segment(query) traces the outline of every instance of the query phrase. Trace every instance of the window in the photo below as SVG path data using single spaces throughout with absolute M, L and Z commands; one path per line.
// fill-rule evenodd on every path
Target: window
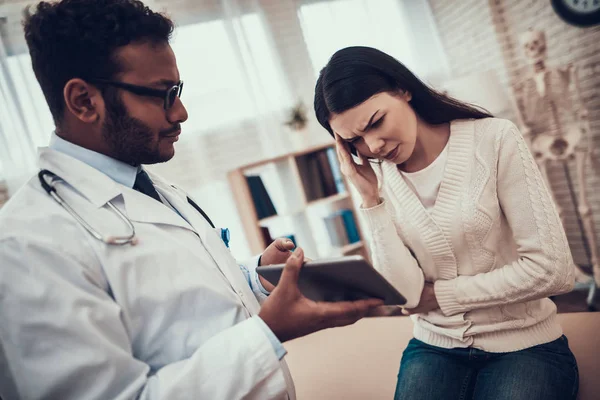
M 270 40 L 269 33 L 259 13 L 244 13 L 238 18 L 215 19 L 177 27 L 171 44 L 176 56 L 181 78 L 185 82 L 182 99 L 190 117 L 183 126 L 184 132 L 173 160 L 166 164 L 154 166 L 162 175 L 179 184 L 194 197 L 218 227 L 228 227 L 232 233 L 232 251 L 235 257 L 241 260 L 250 256 L 249 250 L 229 185 L 225 178 L 227 170 L 260 158 L 262 151 L 260 140 L 261 124 L 270 119 L 277 119 L 277 115 L 290 104 L 289 92 L 277 54 Z
M 407 25 L 401 22 L 405 19 L 398 0 L 380 0 L 376 1 L 356 0 L 336 0 L 310 3 L 301 5 L 298 12 L 309 53 L 315 71 L 320 71 L 335 51 L 348 46 L 365 46 L 374 47 L 395 57 L 410 68 L 414 58 Z
M 32 133 L 32 140 L 36 146 L 43 146 L 47 145 L 50 134 L 54 129 L 54 123 L 40 86 L 39 86 L 31 65 L 31 59 L 28 53 L 8 57 L 6 61 L 7 63 L 8 73 L 11 77 L 15 87 L 18 98 L 17 100 L 22 111 L 27 117 L 24 121 L 28 130 Z
M 209 133 L 216 128 L 255 118 L 261 114 L 275 111 L 287 103 L 287 89 L 263 23 L 257 14 L 252 13 L 227 21 L 221 19 L 179 27 L 171 44 L 176 55 L 181 76 L 185 83 L 182 100 L 189 111 L 189 119 L 186 123 L 186 130 L 191 133 Z
M 47 145 L 50 134 L 55 127 L 44 97 L 33 72 L 29 55 L 23 54 L 6 57 L 0 67 L 0 157 L 2 161 L 0 168 L 0 180 L 5 179 L 11 184 L 19 183 L 16 187 L 36 168 L 36 147 Z

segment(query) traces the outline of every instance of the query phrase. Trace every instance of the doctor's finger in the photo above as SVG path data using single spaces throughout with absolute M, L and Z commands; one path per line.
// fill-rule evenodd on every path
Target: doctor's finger
M 341 327 L 351 325 L 355 323 L 367 315 L 357 315 L 359 314 L 347 317 L 342 317 L 335 319 L 329 321 L 328 327 Z
M 302 248 L 298 247 L 288 259 L 284 268 L 280 279 L 279 286 L 285 287 L 286 286 L 293 286 L 297 287 L 298 283 L 299 276 L 302 265 L 304 261 L 304 253 Z
M 361 318 L 366 315 L 368 311 L 379 306 L 383 305 L 383 301 L 379 299 L 366 299 L 357 301 L 347 302 L 325 303 L 320 303 L 323 307 L 322 311 L 324 318 L 329 319 L 339 320 L 357 318 Z
M 283 252 L 287 252 L 291 250 L 295 247 L 294 243 L 289 239 L 285 238 L 280 238 L 275 241 L 275 246 L 279 251 Z

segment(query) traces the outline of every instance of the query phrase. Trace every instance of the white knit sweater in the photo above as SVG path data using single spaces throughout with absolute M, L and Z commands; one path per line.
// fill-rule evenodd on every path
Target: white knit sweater
M 556 306 L 546 297 L 570 291 L 574 283 L 572 258 L 565 233 L 546 185 L 522 136 L 514 125 L 506 120 L 489 118 L 478 120 L 461 120 L 451 122 L 448 160 L 435 206 L 428 212 L 402 178 L 395 164 L 385 161 L 376 169 L 383 204 L 361 211 L 372 234 L 371 251 L 375 267 L 408 298 L 408 309 L 417 305 L 425 281 L 433 282 L 440 310 L 413 316 L 415 337 L 429 344 L 446 348 L 470 346 L 491 352 L 515 351 L 555 340 L 563 333 L 556 319 Z

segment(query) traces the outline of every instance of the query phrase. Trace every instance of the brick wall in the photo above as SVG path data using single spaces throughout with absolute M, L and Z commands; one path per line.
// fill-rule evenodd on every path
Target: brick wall
M 555 66 L 574 63 L 579 67 L 583 99 L 590 113 L 590 117 L 594 148 L 600 148 L 600 27 L 580 28 L 566 24 L 555 14 L 548 0 L 464 0 L 459 2 L 451 0 L 428 0 L 436 21 L 442 42 L 450 64 L 453 76 L 458 77 L 490 69 L 495 69 L 502 83 L 512 86 L 528 72 L 519 41 L 520 34 L 530 28 L 545 31 L 548 47 L 548 66 Z M 564 208 L 566 217 L 565 226 L 575 260 L 579 264 L 589 264 L 564 170 L 559 164 L 550 168 L 550 181 L 558 203 Z M 600 235 L 600 172 L 588 167 L 587 186 L 596 225 L 596 232 Z M 570 163 L 569 168 L 576 194 L 578 193 L 574 163 Z
M 459 1 L 445 0 L 430 0 L 429 2 L 448 61 L 452 75 L 459 77 L 486 70 L 495 70 L 502 84 L 508 82 L 508 78 L 500 46 L 498 42 L 494 39 L 496 35 L 490 9 L 484 4 L 485 0 L 463 0 Z

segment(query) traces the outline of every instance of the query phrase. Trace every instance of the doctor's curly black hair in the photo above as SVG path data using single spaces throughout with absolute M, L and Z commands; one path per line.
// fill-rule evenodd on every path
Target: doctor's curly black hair
M 56 124 L 60 123 L 66 106 L 63 97 L 63 88 L 71 78 L 97 78 L 110 79 L 121 70 L 114 51 L 131 43 L 149 41 L 155 43 L 169 42 L 174 28 L 173 22 L 163 14 L 154 12 L 140 1 L 134 0 L 64 0 L 57 2 L 42 1 L 33 9 L 26 9 L 23 25 L 35 75 L 41 87 Z

